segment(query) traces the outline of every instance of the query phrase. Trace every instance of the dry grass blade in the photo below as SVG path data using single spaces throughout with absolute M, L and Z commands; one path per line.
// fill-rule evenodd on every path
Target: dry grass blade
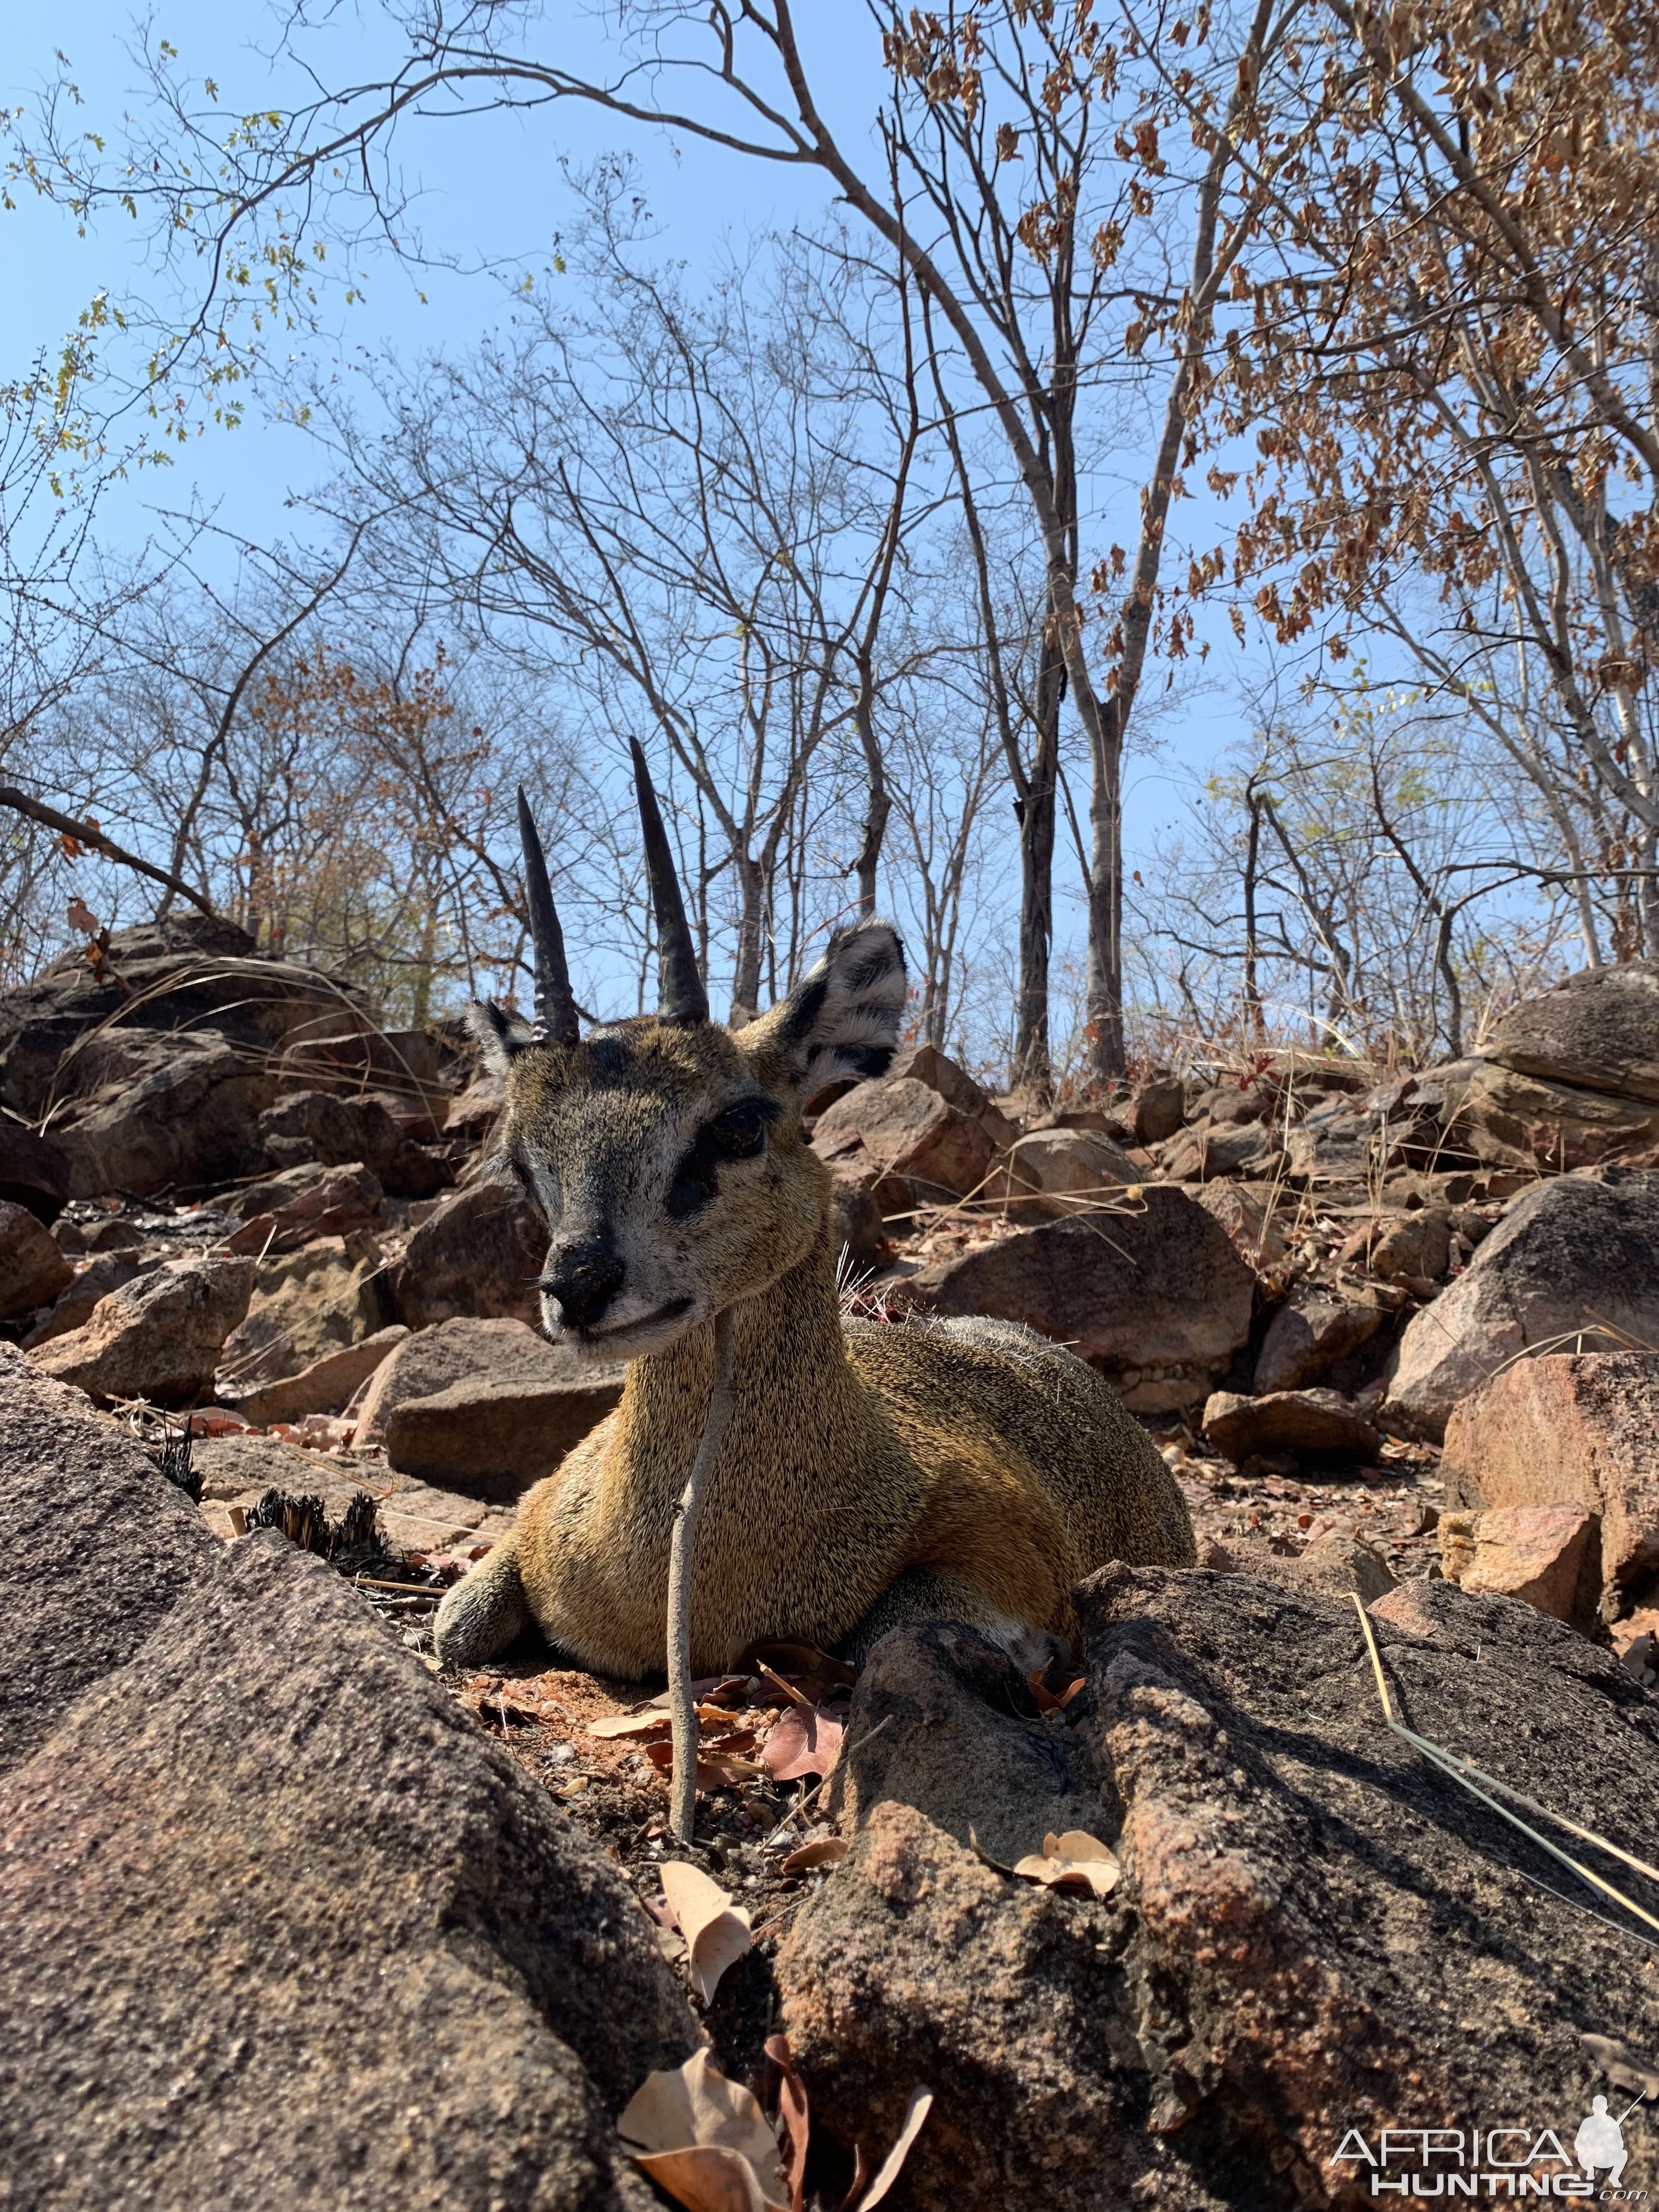
M 1565 1852 L 1489 1793 L 1498 1792 L 1658 1882 L 1659 1870 L 1558 1812 L 1540 1804 L 1455 1754 L 1408 1728 L 1395 1717 L 1381 1664 L 1380 1655 L 1370 1619 L 1358 1593 L 1350 1593 L 1360 1621 L 1374 1674 L 1387 1727 L 1425 1754 L 1440 1769 L 1586 1883 L 1659 1933 L 1659 1919 L 1608 1881 Z

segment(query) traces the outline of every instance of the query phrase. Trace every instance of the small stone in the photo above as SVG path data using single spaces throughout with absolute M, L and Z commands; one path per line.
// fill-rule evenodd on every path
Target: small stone
M 1302 1457 L 1374 1461 L 1382 1449 L 1382 1437 L 1350 1400 L 1334 1390 L 1315 1389 L 1273 1392 L 1255 1398 L 1224 1392 L 1213 1394 L 1206 1405 L 1202 1423 L 1205 1437 L 1237 1465 L 1257 1455 L 1285 1452 Z
M 246 1313 L 255 1272 L 252 1261 L 235 1257 L 173 1260 L 105 1297 L 82 1327 L 46 1344 L 30 1354 L 43 1371 L 82 1389 L 100 1402 L 140 1397 L 163 1407 L 191 1404 L 210 1383 L 225 1340 Z

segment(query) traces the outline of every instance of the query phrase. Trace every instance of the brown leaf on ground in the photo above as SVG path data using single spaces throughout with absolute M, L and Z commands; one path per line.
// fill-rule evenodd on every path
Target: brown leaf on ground
M 787 2035 L 781 2033 L 769 2038 L 764 2046 L 766 2055 L 780 2070 L 779 2113 L 788 2136 L 790 2159 L 788 2179 L 790 2212 L 803 2212 L 805 2174 L 810 2140 L 810 2112 L 805 2083 L 794 2063 Z
M 1116 1884 L 1122 1869 L 1109 1846 L 1082 1831 L 1069 1831 L 1058 1838 L 1051 1832 L 1045 1837 L 1042 1854 L 1030 1854 L 1018 1861 L 1012 1870 L 1016 1875 L 1048 1886 L 1086 1889 L 1097 1898 L 1106 1896 Z
M 586 1733 L 599 1738 L 610 1739 L 659 1735 L 670 1727 L 667 1715 L 651 1711 L 643 1713 L 602 1716 L 585 1723 Z
M 696 1764 L 696 1777 L 699 1788 L 736 1787 L 745 1782 L 757 1780 L 767 1773 L 767 1769 L 760 1761 L 729 1750 L 722 1744 L 700 1746 Z M 644 1756 L 658 1771 L 672 1778 L 673 1762 L 672 1743 L 665 1738 L 643 1745 Z
M 669 1861 L 661 1869 L 664 1893 L 689 1948 L 691 1984 L 694 1992 L 705 2005 L 711 2002 L 723 1973 L 749 1950 L 752 1942 L 750 1915 L 708 1876 L 688 1862 Z
M 699 2049 L 680 2069 L 651 2073 L 617 2119 L 618 2132 L 641 2169 L 690 2212 L 784 2212 L 787 2186 L 775 2138 L 754 2095 L 719 2072 L 706 2049 Z
M 832 1836 L 807 1841 L 791 1852 L 781 1861 L 781 1871 L 787 1874 L 805 1872 L 837 1864 L 848 1855 L 848 1844 L 842 1837 Z
M 762 1753 L 765 1765 L 775 1780 L 787 1780 L 808 1774 L 827 1776 L 839 1754 L 843 1729 L 843 1718 L 817 1706 L 792 1706 L 780 1717 Z
M 854 2193 L 844 2201 L 841 2212 L 869 2212 L 890 2193 L 930 2112 L 933 2099 L 932 2091 L 921 2084 L 911 2094 L 901 2133 L 868 2188 L 860 2194 Z M 858 2158 L 862 2165 L 861 2149 Z
M 1041 1670 L 1031 1674 L 1029 1678 L 1030 1686 L 1041 1712 L 1061 1711 L 1086 1687 L 1086 1679 L 1079 1674 L 1060 1693 L 1052 1692 L 1044 1684 Z

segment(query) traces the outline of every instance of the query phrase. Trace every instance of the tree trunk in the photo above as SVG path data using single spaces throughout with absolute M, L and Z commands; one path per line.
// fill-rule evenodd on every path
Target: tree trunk
M 1064 673 L 1059 649 L 1046 638 L 1041 650 L 1036 688 L 1035 740 L 1024 795 L 1014 802 L 1020 829 L 1021 901 L 1019 931 L 1019 975 L 1012 1074 L 1014 1085 L 1048 1096 L 1053 1079 L 1049 1018 L 1049 975 L 1053 927 L 1053 859 L 1056 830 L 1059 720 Z

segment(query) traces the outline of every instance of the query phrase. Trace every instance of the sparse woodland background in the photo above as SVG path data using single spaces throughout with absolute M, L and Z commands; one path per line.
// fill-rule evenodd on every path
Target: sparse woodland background
M 534 796 L 584 1010 L 613 1015 L 655 1000 L 625 756 L 637 735 L 667 800 L 716 1007 L 743 1021 L 788 985 L 836 921 L 878 907 L 900 921 L 912 962 L 915 1031 L 1011 1081 L 1086 1088 L 1148 1061 L 1285 1042 L 1414 1058 L 1468 1048 L 1498 1007 L 1563 968 L 1659 955 L 1659 11 L 1630 0 L 1047 6 L 1023 0 L 923 13 L 847 5 L 848 33 L 882 50 L 888 96 L 854 142 L 825 125 L 786 0 L 641 0 L 616 12 L 605 76 L 568 74 L 553 7 L 379 0 L 382 76 L 333 83 L 307 9 L 276 18 L 282 59 L 313 70 L 302 103 L 237 117 L 154 35 L 145 104 L 100 143 L 69 84 L 10 120 L 8 198 L 41 193 L 155 240 L 155 296 L 100 303 L 4 391 L 0 473 L 0 982 L 17 983 L 77 938 L 193 901 L 356 981 L 389 1024 L 426 1020 L 477 990 L 526 997 L 514 787 Z M 468 102 L 539 110 L 557 249 L 506 276 L 489 343 L 313 374 L 305 345 L 370 252 L 419 258 L 397 185 L 415 131 L 442 130 L 464 87 Z M 266 405 L 304 418 L 316 465 L 282 543 L 234 543 L 198 515 L 161 515 L 147 552 L 118 559 L 100 538 L 99 488 L 214 422 Z M 752 233 L 695 282 L 633 169 L 629 143 L 664 118 L 752 162 L 816 166 L 835 212 L 816 232 Z M 1216 737 L 1181 830 L 1125 872 L 1124 764 L 1156 749 L 1166 703 L 1197 690 Z M 616 154 L 558 172 L 562 102 L 609 110 Z

